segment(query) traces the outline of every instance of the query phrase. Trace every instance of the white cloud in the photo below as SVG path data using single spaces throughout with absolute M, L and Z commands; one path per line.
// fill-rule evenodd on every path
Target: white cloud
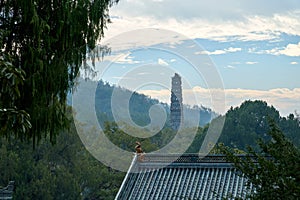
M 191 41 L 194 43 L 191 39 L 177 32 L 165 29 L 161 29 L 154 26 L 147 26 L 149 27 L 144 26 L 139 29 L 134 28 L 129 25 L 123 27 L 123 23 L 120 23 L 121 27 L 116 26 L 117 29 L 114 27 L 109 28 L 105 35 L 111 36 L 105 38 L 101 41 L 101 45 L 105 45 L 109 46 L 114 54 L 121 53 L 125 53 L 123 52 L 130 51 L 141 50 L 150 46 L 159 45 L 163 46 L 163 48 L 176 48 L 176 46 L 182 44 L 186 41 Z M 143 20 L 136 19 L 138 24 L 144 24 Z M 117 19 L 117 21 L 120 20 L 122 21 L 124 19 Z M 130 19 L 129 22 L 127 23 L 131 23 Z
M 299 3 L 295 0 L 273 0 L 271 5 L 268 1 L 253 0 L 249 1 L 231 0 L 226 0 L 226 2 L 221 1 L 217 0 L 203 1 L 187 0 L 184 1 L 180 0 L 145 0 L 141 1 L 137 0 L 122 0 L 118 4 L 112 8 L 113 11 L 116 10 L 123 13 L 127 13 L 128 15 L 133 17 L 140 16 L 152 16 L 153 18 L 163 20 L 175 17 L 179 20 L 182 20 L 194 18 L 200 18 L 207 19 L 228 21 L 229 20 L 239 20 L 243 18 L 242 14 L 271 16 L 275 13 L 279 13 L 288 12 L 292 10 L 299 9 Z
M 169 64 L 165 61 L 163 59 L 159 58 L 158 60 L 158 64 L 164 66 L 168 66 Z
M 257 99 L 266 101 L 271 105 L 272 105 L 280 111 L 281 115 L 285 116 L 295 111 L 300 109 L 300 88 L 296 88 L 292 90 L 285 88 L 276 88 L 278 89 L 264 90 L 256 90 L 234 89 L 227 89 L 226 92 L 227 106 L 231 105 L 236 106 L 243 102 L 244 100 L 249 99 L 253 100 Z
M 229 47 L 229 48 L 224 50 L 227 52 L 237 52 L 243 50 L 241 48 L 237 48 Z
M 131 52 L 127 52 L 129 53 L 121 53 L 117 56 L 112 55 L 106 56 L 105 56 L 103 61 L 114 62 L 114 63 L 123 64 L 137 64 L 141 62 L 139 61 L 134 60 L 134 57 L 130 56 L 131 54 Z
M 259 63 L 257 62 L 250 61 L 246 62 L 247 65 L 251 65 Z
M 223 50 L 216 50 L 214 51 L 209 52 L 211 51 L 205 51 L 195 52 L 196 55 L 200 55 L 204 54 L 211 55 L 219 55 L 224 54 L 227 52 Z
M 112 16 L 118 16 L 113 19 L 113 23 L 108 25 L 108 29 L 105 34 L 110 37 L 112 37 L 120 33 L 143 28 L 158 28 L 172 30 L 192 38 L 203 38 L 216 40 L 220 41 L 237 40 L 247 41 L 252 40 L 274 40 L 280 38 L 282 32 L 291 35 L 300 35 L 300 4 L 282 2 L 272 3 L 272 7 L 268 3 L 264 3 L 260 1 L 250 1 L 236 2 L 236 0 L 230 0 L 225 3 L 216 2 L 216 0 L 210 1 L 192 1 L 189 3 L 177 0 L 176 2 L 168 0 L 161 2 L 153 2 L 153 0 L 137 1 L 130 0 L 130 2 L 124 0 L 124 2 L 120 1 L 118 5 L 112 7 L 110 12 Z
M 299 63 L 294 61 L 289 63 L 292 65 L 297 65 Z
M 284 88 L 280 88 L 268 90 L 258 90 L 242 89 L 236 88 L 238 89 L 225 89 L 226 99 L 226 110 L 228 110 L 231 106 L 235 107 L 239 105 L 246 100 L 262 100 L 267 101 L 269 105 L 273 105 L 279 111 L 282 116 L 286 116 L 290 113 L 292 113 L 296 110 L 300 111 L 300 88 L 290 89 Z M 201 104 L 207 107 L 211 107 L 212 101 L 212 94 L 222 93 L 222 90 L 214 89 L 208 89 L 196 86 L 192 89 L 183 91 L 183 100 L 184 104 L 194 105 L 198 103 L 193 101 L 196 98 L 192 97 L 195 96 Z M 170 90 L 142 90 L 138 92 L 140 92 L 168 103 L 170 102 Z M 218 112 L 224 114 L 224 111 L 216 109 L 214 110 Z
M 237 67 L 230 65 L 225 66 L 227 67 L 223 67 L 226 69 L 235 69 Z
M 288 44 L 286 47 L 282 48 L 276 48 L 269 50 L 264 50 L 256 53 L 265 53 L 275 55 L 284 55 L 294 57 L 300 56 L 300 42 L 297 44 Z
M 290 56 L 300 56 L 300 42 L 297 44 L 288 44 L 284 49 L 279 51 L 279 54 Z
M 195 52 L 196 55 L 206 54 L 209 55 L 219 55 L 229 53 L 237 52 L 242 50 L 241 48 L 237 48 L 229 47 L 229 48 L 222 50 L 209 51 L 205 51 Z
M 248 49 L 248 53 L 257 53 L 257 47 L 253 47 Z

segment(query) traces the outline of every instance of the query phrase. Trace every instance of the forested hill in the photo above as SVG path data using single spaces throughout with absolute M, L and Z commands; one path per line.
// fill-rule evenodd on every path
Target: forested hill
M 235 108 L 231 107 L 224 116 L 218 116 L 224 118 L 225 116 L 225 122 L 218 142 L 237 149 L 242 150 L 246 150 L 247 146 L 251 146 L 257 151 L 259 151 L 257 140 L 261 139 L 264 141 L 268 141 L 271 139 L 268 133 L 270 129 L 269 124 L 270 120 L 273 120 L 282 131 L 288 139 L 292 141 L 296 146 L 300 147 L 300 117 L 296 114 L 290 114 L 289 116 L 285 117 L 280 116 L 279 111 L 274 107 L 268 104 L 264 101 L 259 100 L 251 101 L 249 100 L 244 102 L 239 106 Z M 207 132 L 209 125 L 203 128 L 203 132 L 198 134 L 195 138 L 188 152 L 198 152 L 205 136 Z M 219 120 L 212 120 L 212 124 Z
M 276 108 L 268 104 L 264 101 L 257 100 L 255 101 L 246 101 L 238 107 L 229 109 L 226 114 L 225 122 L 219 142 L 221 142 L 227 145 L 235 148 L 244 149 L 249 145 L 257 149 L 258 148 L 257 141 L 258 138 L 261 138 L 266 141 L 270 141 L 270 136 L 267 134 L 269 130 L 269 119 L 273 120 L 283 132 L 289 140 L 290 139 L 296 146 L 300 147 L 300 126 L 299 117 L 295 114 L 291 114 L 285 118 L 281 116 Z
M 113 121 L 115 120 L 112 113 L 111 104 L 111 99 L 113 91 L 125 96 L 131 95 L 129 102 L 129 109 L 131 117 L 134 122 L 139 125 L 144 126 L 150 123 L 149 112 L 150 107 L 156 104 L 160 104 L 165 110 L 167 114 L 167 119 L 166 126 L 168 127 L 170 122 L 169 118 L 170 112 L 170 108 L 168 104 L 160 102 L 156 99 L 151 98 L 143 94 L 137 93 L 138 92 L 133 92 L 127 89 L 116 86 L 113 86 L 100 80 L 97 87 L 95 101 L 96 112 L 100 123 L 107 121 Z M 184 105 L 184 109 L 188 116 L 194 116 L 187 113 L 192 112 L 200 112 L 200 118 L 199 125 L 203 126 L 208 123 L 218 115 L 210 109 L 202 106 L 195 106 L 191 107 Z
M 274 120 L 281 130 L 285 133 L 288 138 L 292 140 L 295 145 L 300 146 L 300 133 L 299 120 L 294 114 L 290 114 L 288 117 L 284 117 L 280 116 L 279 112 L 272 106 L 267 105 L 267 103 L 263 101 L 255 100 L 257 101 L 246 101 L 236 108 L 232 108 L 226 113 L 226 117 L 224 127 L 220 139 L 220 141 L 233 147 L 244 148 L 248 145 L 255 146 L 257 138 L 262 138 L 266 140 L 270 139 L 268 134 L 269 128 L 268 122 L 270 119 Z

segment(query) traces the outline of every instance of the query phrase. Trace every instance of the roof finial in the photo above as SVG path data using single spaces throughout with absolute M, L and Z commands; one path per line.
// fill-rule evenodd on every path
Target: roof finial
M 144 153 L 141 147 L 141 143 L 137 141 L 136 142 L 136 146 L 135 147 L 136 153 L 138 157 L 139 162 L 140 161 L 143 161 L 144 159 Z

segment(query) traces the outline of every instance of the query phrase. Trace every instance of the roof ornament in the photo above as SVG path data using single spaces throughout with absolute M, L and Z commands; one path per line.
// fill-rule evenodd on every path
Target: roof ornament
M 141 147 L 141 143 L 137 141 L 136 142 L 136 146 L 135 147 L 136 153 L 138 157 L 138 161 L 143 161 L 144 159 L 144 153 Z

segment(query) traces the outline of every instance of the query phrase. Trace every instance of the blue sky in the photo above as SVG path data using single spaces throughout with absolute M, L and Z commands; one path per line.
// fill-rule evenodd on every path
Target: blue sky
M 103 62 L 97 63 L 98 77 L 112 83 L 121 85 L 169 103 L 170 78 L 175 71 L 183 76 L 184 96 L 184 104 L 200 104 L 212 108 L 218 112 L 225 113 L 219 106 L 213 104 L 220 101 L 214 94 L 222 90 L 225 96 L 225 110 L 232 106 L 237 106 L 245 100 L 250 99 L 262 99 L 275 106 L 284 116 L 296 110 L 300 111 L 300 4 L 298 0 L 267 0 L 263 1 L 253 0 L 226 0 L 222 1 L 214 0 L 206 1 L 182 0 L 121 0 L 118 4 L 111 8 L 110 13 L 113 22 L 108 26 L 101 44 L 106 44 L 112 48 L 112 54 L 104 58 Z M 196 96 L 196 102 L 192 96 Z

